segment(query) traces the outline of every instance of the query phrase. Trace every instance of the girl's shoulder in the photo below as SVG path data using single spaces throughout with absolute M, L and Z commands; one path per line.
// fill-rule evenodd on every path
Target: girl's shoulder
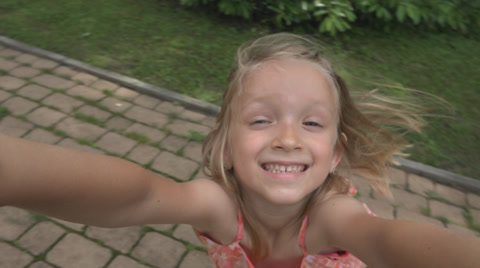
M 194 186 L 199 196 L 203 199 L 202 201 L 208 210 L 209 220 L 193 226 L 193 228 L 201 233 L 205 234 L 217 241 L 223 244 L 227 244 L 235 239 L 238 227 L 238 213 L 239 207 L 234 193 L 212 179 L 204 178 L 206 179 L 196 179 L 191 182 Z
M 329 227 L 333 225 L 340 220 L 354 214 L 361 213 L 365 213 L 366 211 L 362 203 L 355 199 L 351 193 L 342 194 L 332 190 L 319 200 L 313 204 L 309 214 L 308 223 L 305 236 L 305 244 L 308 252 L 321 252 L 328 248 L 328 243 Z

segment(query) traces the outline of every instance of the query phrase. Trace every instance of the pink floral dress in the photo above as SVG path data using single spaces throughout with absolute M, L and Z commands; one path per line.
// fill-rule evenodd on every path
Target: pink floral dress
M 240 242 L 244 235 L 243 219 L 240 212 L 238 218 L 238 229 L 235 241 L 228 245 L 222 245 L 214 241 L 205 235 L 195 230 L 196 233 L 204 245 L 207 247 L 210 257 L 217 268 L 253 268 L 255 267 L 249 259 L 246 253 L 241 246 Z M 345 251 L 341 251 L 330 254 L 310 254 L 306 251 L 305 242 L 305 234 L 308 223 L 308 216 L 304 217 L 298 239 L 299 245 L 304 253 L 300 268 L 363 268 L 367 266 L 364 263 L 351 254 Z M 350 190 L 350 195 L 355 195 L 356 189 L 352 186 Z M 364 205 L 370 215 L 374 215 L 368 208 Z

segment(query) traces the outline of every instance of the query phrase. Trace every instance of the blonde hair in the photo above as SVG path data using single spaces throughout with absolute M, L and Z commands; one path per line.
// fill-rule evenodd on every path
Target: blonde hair
M 335 173 L 329 174 L 322 186 L 313 193 L 303 213 L 306 214 L 315 200 L 334 187 L 340 193 L 347 193 L 351 183 L 344 178 L 356 174 L 366 179 L 376 191 L 386 196 L 391 195 L 385 175 L 388 163 L 393 162 L 393 156 L 398 155 L 406 144 L 401 134 L 396 134 L 391 128 L 413 129 L 418 131 L 423 120 L 415 113 L 417 106 L 390 98 L 383 97 L 373 92 L 351 95 L 345 83 L 334 71 L 331 65 L 322 55 L 322 48 L 315 39 L 288 33 L 278 33 L 265 36 L 253 41 L 245 43 L 238 49 L 235 61 L 228 80 L 228 87 L 224 94 L 222 107 L 217 119 L 215 128 L 208 136 L 203 146 L 203 165 L 205 173 L 235 193 L 241 210 L 245 219 L 245 226 L 252 238 L 252 245 L 253 261 L 260 261 L 268 256 L 269 250 L 262 236 L 255 228 L 257 224 L 244 204 L 241 193 L 241 188 L 234 175 L 232 168 L 227 169 L 224 157 L 228 142 L 229 128 L 232 115 L 231 104 L 235 97 L 242 89 L 246 77 L 257 69 L 264 62 L 275 59 L 301 59 L 316 63 L 324 72 L 333 87 L 334 95 L 336 99 L 338 115 L 338 141 L 344 149 L 344 155 Z

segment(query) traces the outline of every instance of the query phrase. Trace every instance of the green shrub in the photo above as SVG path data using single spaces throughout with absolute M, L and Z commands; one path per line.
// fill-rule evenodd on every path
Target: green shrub
M 476 27 L 480 26 L 480 0 L 360 0 L 356 1 L 342 0 L 305 0 L 301 1 L 291 0 L 265 0 L 261 1 L 247 0 L 180 0 L 181 5 L 190 6 L 208 5 L 215 8 L 222 14 L 241 17 L 245 19 L 272 24 L 281 29 L 297 26 L 301 26 L 310 29 L 314 27 L 320 32 L 325 32 L 332 35 L 349 30 L 353 24 L 367 24 L 386 27 L 392 24 L 402 24 L 419 25 L 434 29 L 443 28 L 449 28 L 465 32 Z

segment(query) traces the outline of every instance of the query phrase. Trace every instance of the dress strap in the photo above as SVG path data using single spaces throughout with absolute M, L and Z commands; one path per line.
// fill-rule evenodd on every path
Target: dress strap
M 304 254 L 304 255 L 308 255 L 305 244 L 305 236 L 306 230 L 308 223 L 308 215 L 306 215 L 303 220 L 299 234 L 298 239 L 298 243 Z
M 244 226 L 242 214 L 240 209 L 239 208 L 237 219 L 238 217 L 238 222 L 237 235 L 235 240 L 234 243 L 237 242 L 239 242 L 244 236 Z

